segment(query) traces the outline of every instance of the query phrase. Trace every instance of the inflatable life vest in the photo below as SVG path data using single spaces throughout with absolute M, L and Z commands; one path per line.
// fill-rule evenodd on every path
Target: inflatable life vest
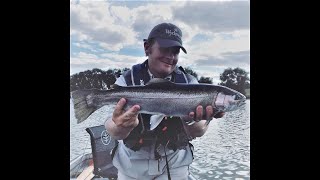
M 161 123 L 154 129 L 150 131 L 150 114 L 139 114 L 138 118 L 139 122 L 138 126 L 133 129 L 130 133 L 128 137 L 123 140 L 124 144 L 129 148 L 135 151 L 139 150 L 142 146 L 149 146 L 155 142 L 156 147 L 161 144 L 165 146 L 169 139 L 169 144 L 166 146 L 170 149 L 175 150 L 183 148 L 188 145 L 189 141 L 188 137 L 185 131 L 180 117 L 168 117 L 167 119 L 163 119 Z M 144 63 L 135 65 L 123 75 L 126 82 L 127 86 L 143 85 L 150 81 L 150 76 L 148 72 L 148 65 L 147 60 Z M 180 67 L 175 69 L 172 75 L 171 81 L 175 83 L 189 83 L 192 79 L 191 75 L 187 74 L 182 67 Z M 157 153 L 154 154 L 158 155 Z

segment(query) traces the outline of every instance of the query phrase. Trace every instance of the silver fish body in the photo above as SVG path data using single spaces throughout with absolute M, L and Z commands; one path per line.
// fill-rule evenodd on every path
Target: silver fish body
M 204 84 L 176 84 L 166 80 L 160 79 L 153 79 L 145 86 L 132 86 L 124 87 L 118 86 L 117 88 L 109 90 L 99 90 L 95 89 L 87 90 L 79 90 L 72 93 L 73 100 L 75 109 L 75 113 L 78 123 L 86 119 L 94 111 L 106 105 L 115 104 L 122 98 L 125 98 L 127 101 L 125 109 L 137 104 L 140 106 L 140 113 L 155 114 L 160 114 L 168 116 L 187 116 L 190 112 L 194 111 L 199 104 L 205 107 L 211 104 L 215 110 L 227 112 L 235 110 L 242 106 L 245 102 L 246 97 L 240 93 L 227 87 L 218 85 Z

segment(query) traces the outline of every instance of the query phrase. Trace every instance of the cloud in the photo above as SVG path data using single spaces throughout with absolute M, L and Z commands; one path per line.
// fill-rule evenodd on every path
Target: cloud
M 189 54 L 180 53 L 179 65 L 193 68 L 199 75 L 210 77 L 219 78 L 219 74 L 226 68 L 231 67 L 239 67 L 249 71 L 250 69 L 250 24 L 249 20 L 250 12 L 250 5 L 249 1 L 234 1 L 214 2 L 206 1 L 202 2 L 188 1 L 119 1 L 82 1 L 75 3 L 71 3 L 70 12 L 70 17 L 71 51 L 70 64 L 72 73 L 94 68 L 98 68 L 102 69 L 131 67 L 134 64 L 144 62 L 142 39 L 147 38 L 149 33 L 154 26 L 160 23 L 165 22 L 176 24 L 183 32 L 183 44 Z
M 199 54 L 206 56 L 215 55 L 217 56 L 225 52 L 233 52 L 249 50 L 250 48 L 250 37 L 249 33 L 251 33 L 247 30 L 242 30 L 244 31 L 236 31 L 228 33 L 220 33 L 212 34 L 210 37 L 209 35 L 207 40 L 196 41 L 192 41 L 186 45 L 189 47 L 190 51 L 194 53 Z
M 125 8 L 120 9 L 116 7 L 114 7 L 112 12 L 109 11 L 109 7 L 110 7 L 108 2 L 82 2 L 78 4 L 71 4 L 70 11 L 70 20 L 71 18 L 70 26 L 71 30 L 71 35 L 75 35 L 75 38 L 79 38 L 80 41 L 87 40 L 96 42 L 101 43 L 102 47 L 112 50 L 119 50 L 123 47 L 127 45 L 133 44 L 135 41 L 136 34 L 130 27 L 123 28 L 123 25 L 117 24 L 119 17 L 119 13 L 125 9 Z M 123 16 L 122 20 L 126 20 Z
M 116 53 L 105 53 L 98 56 L 94 54 L 81 52 L 77 54 L 70 58 L 70 74 L 72 74 L 76 73 L 90 69 L 97 68 L 105 70 L 110 69 L 117 68 L 121 68 L 119 69 L 126 68 L 124 67 L 130 68 L 135 64 L 143 62 L 146 58 L 142 56 L 141 57 L 126 55 L 120 55 Z
M 175 5 L 174 1 L 169 3 L 167 2 L 165 3 L 149 4 L 135 8 L 132 10 L 133 16 L 133 22 L 132 26 L 133 30 L 137 32 L 137 39 L 140 40 L 147 38 L 152 28 L 158 24 L 165 22 L 172 22 L 172 7 L 174 3 Z
M 215 66 L 234 67 L 248 67 L 250 62 L 249 60 L 250 58 L 250 52 L 248 51 L 242 51 L 240 52 L 230 52 L 221 54 L 221 56 L 220 57 L 214 56 L 206 56 L 205 58 L 195 61 L 195 65 L 200 66 Z
M 240 29 L 248 29 L 250 24 L 249 23 L 250 9 L 249 5 L 249 1 L 238 1 L 216 2 L 196 2 L 188 1 L 183 6 L 176 8 L 173 12 L 173 18 L 184 22 L 192 27 L 202 29 L 203 31 L 208 30 L 214 32 L 228 31 L 232 31 Z

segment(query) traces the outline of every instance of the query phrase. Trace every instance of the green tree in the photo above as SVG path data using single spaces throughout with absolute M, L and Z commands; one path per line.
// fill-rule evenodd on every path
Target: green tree
M 92 81 L 92 87 L 99 89 L 103 89 L 104 88 L 103 85 L 103 79 L 102 77 L 104 73 L 104 71 L 100 69 L 96 68 L 95 67 L 92 71 L 92 79 L 89 81 Z
M 121 69 L 115 69 L 117 68 L 113 69 L 114 74 L 116 78 L 120 77 L 121 73 L 122 75 Z
M 184 69 L 186 73 L 194 76 L 194 78 L 195 76 L 198 81 L 198 74 L 190 68 L 188 67 L 184 68 Z
M 72 91 L 80 89 L 90 89 L 94 88 L 99 89 L 104 89 L 108 88 L 109 89 L 111 85 L 115 83 L 116 78 L 115 73 L 116 71 L 110 69 L 106 71 L 96 68 L 93 69 L 82 72 L 80 72 L 75 74 L 70 77 L 70 91 Z
M 212 84 L 213 82 L 212 83 L 212 78 L 208 77 L 205 77 L 201 76 L 199 81 L 197 82 L 202 83 Z
M 201 76 L 199 80 L 198 77 L 198 73 L 197 73 L 190 68 L 189 67 L 185 67 L 187 68 L 184 68 L 185 72 L 188 74 L 192 75 L 196 78 L 199 83 L 204 83 L 211 84 L 213 83 L 212 78 L 208 77 Z
M 104 76 L 106 85 L 107 85 L 107 88 L 110 89 L 112 84 L 114 84 L 116 80 L 116 77 L 113 70 L 110 69 L 106 71 L 106 75 Z
M 123 73 L 131 69 L 129 68 L 123 68 L 121 71 L 121 73 Z
M 250 80 L 248 76 L 249 73 L 242 69 L 238 67 L 233 69 L 232 68 L 228 68 L 224 70 L 224 71 L 220 76 L 221 83 L 218 84 L 225 86 L 226 86 L 235 90 L 245 95 L 246 95 L 245 90 L 248 87 L 250 87 Z

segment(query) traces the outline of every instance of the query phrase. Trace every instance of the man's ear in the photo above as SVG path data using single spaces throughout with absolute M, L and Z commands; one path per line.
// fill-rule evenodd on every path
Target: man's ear
M 146 56 L 148 56 L 150 53 L 150 47 L 149 43 L 145 42 L 144 43 L 144 47 Z

